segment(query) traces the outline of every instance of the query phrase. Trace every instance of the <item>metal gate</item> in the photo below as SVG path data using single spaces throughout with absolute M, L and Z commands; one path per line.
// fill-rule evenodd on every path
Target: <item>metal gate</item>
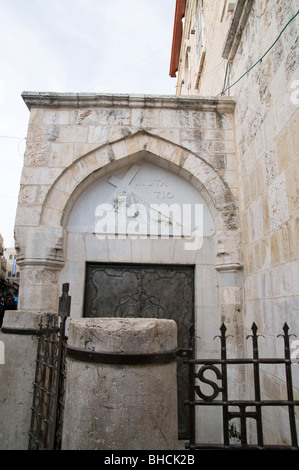
M 296 362 L 291 358 L 289 329 L 288 324 L 284 324 L 282 337 L 284 341 L 284 358 L 259 358 L 259 352 L 258 341 L 257 326 L 254 322 L 251 329 L 253 334 L 246 337 L 252 339 L 253 358 L 241 358 L 233 359 L 227 358 L 227 344 L 226 327 L 223 323 L 220 329 L 221 335 L 214 338 L 220 338 L 221 346 L 221 354 L 220 359 L 196 359 L 194 349 L 194 330 L 191 331 L 190 340 L 189 357 L 184 360 L 189 367 L 189 397 L 185 404 L 189 406 L 190 416 L 190 440 L 186 445 L 186 449 L 240 449 L 244 450 L 251 449 L 258 449 L 299 450 L 297 436 L 295 407 L 299 407 L 299 400 L 294 400 L 292 366 L 299 367 L 298 361 Z M 290 440 L 290 445 L 276 445 L 264 444 L 263 412 L 264 407 L 286 407 L 288 412 Z M 223 443 L 196 443 L 196 433 L 195 410 L 198 406 L 198 418 L 203 407 L 220 407 L 222 411 L 222 423 L 218 423 L 222 427 Z M 260 374 L 260 366 L 275 365 L 279 364 L 283 366 L 285 378 L 285 399 L 273 400 L 263 399 Z M 233 365 L 251 366 L 253 375 L 252 385 L 253 389 L 253 398 L 240 400 L 230 399 L 229 392 L 228 368 Z M 212 391 L 210 395 L 203 393 L 203 384 L 208 384 Z M 248 419 L 255 421 L 255 430 L 251 428 L 251 433 L 248 432 Z M 216 375 L 216 382 L 204 374 L 209 371 Z
M 38 344 L 36 364 L 35 379 L 33 383 L 33 399 L 29 437 L 28 450 L 59 450 L 61 447 L 64 401 L 65 380 L 66 376 L 65 359 L 65 354 L 67 337 L 65 335 L 66 320 L 70 313 L 70 307 L 69 284 L 64 284 L 62 294 L 59 300 L 59 312 L 57 317 L 48 315 L 40 324 L 40 329 L 38 333 Z
M 85 294 L 84 317 L 134 317 L 170 319 L 175 320 L 177 324 L 179 353 L 178 362 L 178 411 L 179 439 L 185 439 L 189 437 L 189 420 L 188 411 L 184 405 L 184 401 L 188 394 L 188 367 L 184 364 L 182 359 L 187 351 L 189 343 L 189 329 L 194 320 L 194 266 L 187 265 L 121 264 L 87 263 Z

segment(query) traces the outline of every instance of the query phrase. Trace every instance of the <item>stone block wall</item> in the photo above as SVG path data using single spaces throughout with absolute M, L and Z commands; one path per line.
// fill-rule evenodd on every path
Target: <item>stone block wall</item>
M 240 263 L 239 232 L 236 196 L 238 192 L 237 171 L 234 143 L 233 101 L 227 98 L 216 100 L 201 98 L 187 98 L 148 96 L 23 93 L 23 97 L 31 111 L 15 227 L 18 262 L 23 271 L 20 293 L 20 309 L 27 310 L 56 309 L 61 270 L 66 260 L 66 252 L 70 253 L 71 245 L 66 246 L 66 230 L 67 218 L 76 200 L 87 187 L 101 176 L 118 170 L 130 164 L 143 152 L 147 152 L 151 161 L 180 175 L 199 190 L 214 216 L 219 249 L 214 260 L 215 264 Z
M 216 99 L 196 97 L 109 95 L 24 92 L 23 97 L 30 111 L 30 118 L 15 227 L 15 234 L 18 262 L 22 272 L 19 296 L 19 313 L 31 315 L 35 312 L 56 312 L 61 283 L 69 282 L 72 301 L 71 318 L 81 318 L 84 314 L 84 289 L 86 262 L 105 262 L 175 264 L 189 264 L 195 266 L 194 310 L 197 336 L 201 337 L 200 349 L 202 357 L 219 353 L 218 346 L 213 339 L 222 321 L 226 322 L 235 338 L 234 348 L 243 347 L 242 326 L 243 322 L 242 299 L 242 257 L 238 203 L 238 170 L 235 149 L 234 101 L 227 97 Z M 122 171 L 125 175 L 131 165 L 146 162 L 173 173 L 195 188 L 204 200 L 213 221 L 214 232 L 204 238 L 202 249 L 195 251 L 184 251 L 184 239 L 130 240 L 99 240 L 93 232 L 69 231 L 68 220 L 76 203 L 93 184 L 103 178 Z M 243 393 L 245 376 L 237 374 L 231 379 L 238 395 Z M 207 417 L 213 435 L 214 421 Z
M 299 109 L 294 88 L 299 77 L 299 51 L 298 42 L 299 20 L 298 15 L 284 31 L 280 38 L 262 61 L 230 90 L 236 101 L 236 143 L 238 151 L 240 192 L 240 206 L 244 251 L 245 301 L 245 326 L 249 328 L 253 320 L 259 325 L 260 333 L 265 333 L 267 340 L 260 340 L 262 355 L 282 355 L 282 344 L 275 336 L 281 332 L 285 321 L 289 324 L 291 332 L 298 334 L 299 316 L 299 238 Z M 269 2 L 258 0 L 253 3 L 251 12 L 232 66 L 231 84 L 236 80 L 259 59 L 274 42 L 283 28 L 299 9 L 296 1 L 284 2 L 277 0 Z M 274 366 L 266 370 L 262 377 L 262 391 L 271 399 L 277 399 L 280 393 L 285 393 L 281 370 Z M 290 438 L 283 424 L 287 414 L 284 410 L 271 410 L 265 418 L 270 436 L 279 442 L 286 441 Z M 299 388 L 298 370 L 294 367 L 294 386 Z
M 180 57 L 180 61 L 177 76 L 177 95 L 187 95 L 216 96 L 221 93 L 223 88 L 226 65 L 226 61 L 222 56 L 222 45 L 230 24 L 233 9 L 228 7 L 227 3 L 234 3 L 226 0 L 217 0 L 201 1 L 191 0 L 186 3 L 186 7 Z M 201 13 L 199 16 L 199 4 L 201 7 Z
M 242 216 L 246 285 L 246 314 L 248 323 L 260 312 L 260 320 L 265 331 L 274 333 L 285 320 L 295 327 L 298 323 L 299 308 L 298 291 L 298 232 L 299 198 L 298 159 L 299 153 L 298 128 L 299 110 L 298 105 L 292 96 L 293 90 L 292 85 L 299 76 L 298 61 L 298 16 L 287 28 L 277 43 L 265 58 L 233 88 L 236 101 L 236 139 L 239 156 L 240 196 L 240 208 Z M 256 1 L 243 34 L 233 65 L 232 82 L 264 52 L 265 46 L 272 44 L 289 19 L 295 14 L 297 9 L 296 2 L 268 2 Z M 253 40 L 256 45 L 252 49 Z
M 77 319 L 83 315 L 85 262 L 106 262 L 192 264 L 196 266 L 195 311 L 197 327 L 207 332 L 204 338 L 206 351 L 214 350 L 213 338 L 222 321 L 231 323 L 232 332 L 238 329 L 237 338 L 239 342 L 242 323 L 242 285 L 238 272 L 242 267 L 242 257 L 238 205 L 238 185 L 234 122 L 234 102 L 228 97 L 216 99 L 193 97 L 36 93 L 24 92 L 23 97 L 30 110 L 30 118 L 15 228 L 18 263 L 22 270 L 22 281 L 20 286 L 19 307 L 21 311 L 56 311 L 60 287 L 63 282 L 70 282 L 72 298 L 72 313 Z M 182 240 L 143 240 L 143 244 L 128 241 L 99 240 L 91 233 L 72 233 L 67 230 L 68 218 L 77 200 L 88 187 L 105 175 L 122 170 L 144 158 L 149 162 L 175 173 L 198 190 L 208 207 L 214 222 L 214 236 L 205 239 L 202 250 L 185 252 Z
M 265 334 L 267 340 L 260 340 L 261 353 L 264 357 L 284 355 L 282 343 L 276 336 L 281 333 L 284 322 L 288 323 L 292 332 L 298 334 L 299 316 L 299 254 L 298 250 L 299 218 L 299 97 L 299 41 L 298 37 L 299 25 L 298 2 L 294 0 L 286 2 L 282 0 L 238 0 L 232 13 L 225 13 L 223 1 L 198 2 L 191 0 L 186 7 L 178 79 L 178 93 L 218 96 L 227 78 L 226 86 L 233 85 L 225 92 L 236 100 L 235 121 L 238 176 L 238 193 L 244 257 L 244 324 L 249 335 L 253 320 L 257 323 L 260 333 Z M 198 19 L 198 6 L 201 6 L 204 43 L 206 53 L 198 89 L 191 85 L 189 89 L 180 86 L 180 79 L 185 76 L 185 55 L 188 51 L 189 78 L 198 73 L 198 55 L 191 31 Z M 262 376 L 262 387 L 266 397 L 275 399 L 285 391 L 282 372 L 276 366 L 268 367 Z M 279 443 L 288 441 L 289 436 L 283 425 L 287 419 L 286 412 L 272 410 L 265 418 L 270 438 Z M 299 386 L 298 368 L 294 367 L 294 384 L 298 392 Z M 226 70 L 231 72 L 225 77 Z

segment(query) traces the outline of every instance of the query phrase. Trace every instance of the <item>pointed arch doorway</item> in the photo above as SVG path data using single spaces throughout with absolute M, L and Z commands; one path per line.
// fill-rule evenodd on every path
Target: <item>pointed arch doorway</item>
M 129 165 L 106 175 L 94 182 L 82 192 L 73 206 L 68 219 L 67 230 L 67 255 L 69 259 L 76 258 L 75 266 L 80 268 L 81 277 L 77 279 L 78 291 L 78 306 L 82 279 L 85 277 L 82 316 L 87 317 L 138 317 L 171 319 L 176 321 L 178 330 L 178 347 L 182 355 L 189 342 L 189 328 L 198 321 L 199 299 L 200 285 L 197 280 L 202 276 L 203 262 L 211 273 L 214 225 L 212 216 L 208 207 L 198 190 L 179 175 L 161 166 L 153 164 L 153 158 L 144 153 Z M 187 439 L 189 435 L 189 412 L 184 404 L 188 389 L 188 371 L 180 356 L 178 362 L 178 411 L 179 439 Z M 199 232 L 208 244 L 203 250 L 193 248 L 193 242 Z M 201 207 L 202 221 L 200 221 L 195 207 Z M 82 265 L 79 259 L 84 260 L 84 275 Z M 65 267 L 70 272 L 71 262 Z M 195 286 L 195 272 L 198 285 Z M 201 222 L 201 230 L 197 229 Z

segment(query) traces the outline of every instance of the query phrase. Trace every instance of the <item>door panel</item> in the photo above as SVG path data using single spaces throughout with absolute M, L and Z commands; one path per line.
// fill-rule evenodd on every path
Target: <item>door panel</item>
M 189 328 L 194 321 L 194 266 L 154 265 L 110 264 L 91 264 L 87 264 L 85 294 L 84 317 L 124 317 L 139 318 L 137 317 L 171 319 L 176 321 L 178 329 L 178 348 L 184 349 L 188 348 Z M 184 439 L 189 437 L 189 416 L 187 408 L 183 403 L 188 393 L 188 368 L 183 364 L 182 359 L 178 358 L 178 404 L 179 426 L 179 438 Z

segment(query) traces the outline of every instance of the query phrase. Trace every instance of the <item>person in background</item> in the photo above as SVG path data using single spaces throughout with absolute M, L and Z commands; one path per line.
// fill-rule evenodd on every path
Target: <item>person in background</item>
M 3 296 L 2 296 L 0 300 L 0 329 L 2 326 L 3 321 L 6 305 L 5 300 Z
M 10 295 L 12 294 L 8 294 L 7 297 L 7 299 L 5 305 L 5 310 L 15 310 L 15 303 L 12 296 Z

